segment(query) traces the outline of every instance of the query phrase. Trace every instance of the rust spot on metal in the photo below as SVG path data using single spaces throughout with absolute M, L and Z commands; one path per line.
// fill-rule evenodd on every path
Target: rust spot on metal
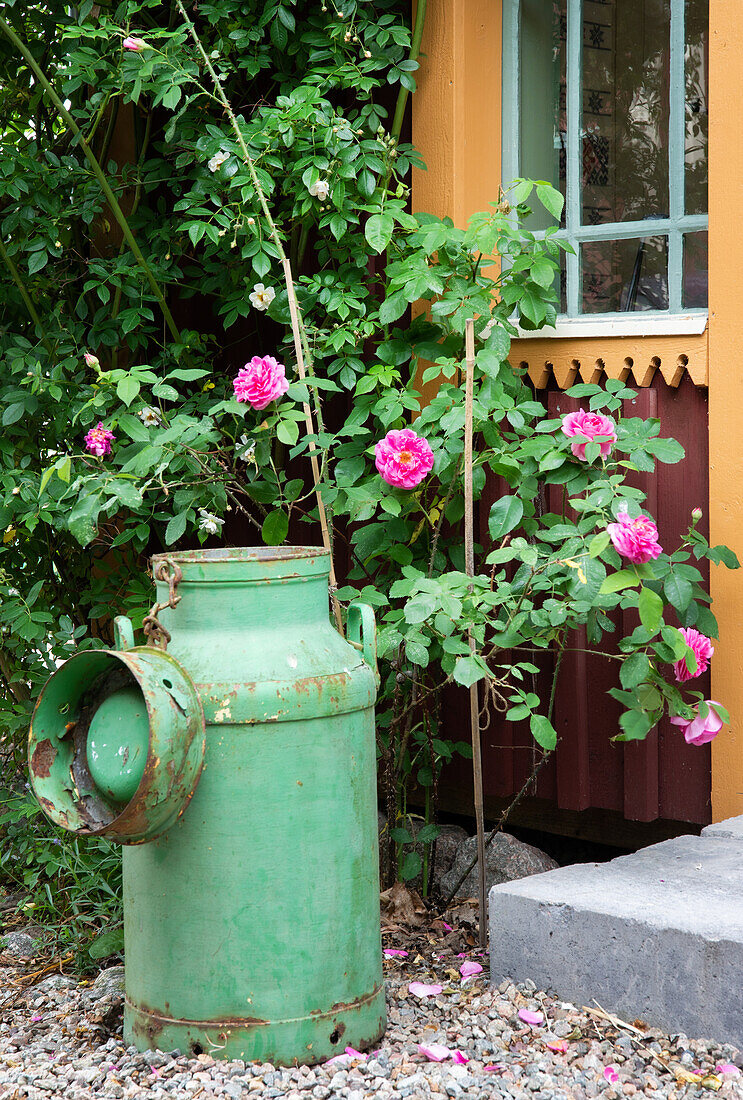
M 57 748 L 48 738 L 39 742 L 34 751 L 31 761 L 31 768 L 35 775 L 40 778 L 48 778 L 50 774 L 51 768 L 57 756 Z

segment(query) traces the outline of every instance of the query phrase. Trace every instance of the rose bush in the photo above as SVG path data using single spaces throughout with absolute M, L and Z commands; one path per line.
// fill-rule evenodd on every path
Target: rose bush
M 660 438 L 660 424 L 621 415 L 634 392 L 619 381 L 569 390 L 588 407 L 556 421 L 507 358 L 516 320 L 533 329 L 554 322 L 562 197 L 547 183 L 518 180 L 465 228 L 409 208 L 409 175 L 417 153 L 401 140 L 405 103 L 418 64 L 404 4 L 395 0 L 300 9 L 288 0 L 199 6 L 196 45 L 179 0 L 167 14 L 144 0 L 122 0 L 99 9 L 87 1 L 75 8 L 55 3 L 22 14 L 12 5 L 0 12 L 4 172 L 0 179 L 0 402 L 2 406 L 0 612 L 5 781 L 10 785 L 34 694 L 57 662 L 80 648 L 112 644 L 112 616 L 127 613 L 139 627 L 153 597 L 146 573 L 150 553 L 220 539 L 243 543 L 320 542 L 310 446 L 320 460 L 319 491 L 346 568 L 339 599 L 363 598 L 377 609 L 383 678 L 378 717 L 380 769 L 397 865 L 385 869 L 410 877 L 421 868 L 418 856 L 406 850 L 409 790 L 423 788 L 428 820 L 436 817 L 436 779 L 443 762 L 470 747 L 440 723 L 440 694 L 446 683 L 477 683 L 515 720 L 527 719 L 543 752 L 557 741 L 550 710 L 562 652 L 578 627 L 599 648 L 615 611 L 635 610 L 641 625 L 606 654 L 620 671 L 621 739 L 644 738 L 665 711 L 693 724 L 707 704 L 670 674 L 681 661 L 690 673 L 703 661 L 679 628 L 717 636 L 697 558 L 737 565 L 729 550 L 708 547 L 694 519 L 680 547 L 667 547 L 626 476 L 684 456 L 679 444 Z M 474 405 L 476 498 L 494 474 L 510 486 L 489 513 L 489 543 L 478 549 L 475 578 L 464 575 L 462 334 L 468 317 L 478 318 Z M 308 377 L 298 378 L 281 252 L 294 268 Z M 553 672 L 551 697 L 534 692 L 535 652 Z M 555 223 L 537 238 L 528 228 L 535 202 Z M 214 78 L 243 113 L 231 118 L 215 93 Z M 548 492 L 560 493 L 570 510 L 550 510 Z M 306 404 L 313 410 L 315 431 L 306 432 Z M 430 310 L 410 311 L 423 298 Z

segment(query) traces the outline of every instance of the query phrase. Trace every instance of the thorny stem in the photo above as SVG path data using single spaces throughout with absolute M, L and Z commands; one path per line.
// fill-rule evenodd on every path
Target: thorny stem
M 114 216 L 132 252 L 161 308 L 167 326 L 176 343 L 182 343 L 181 336 L 162 292 L 134 237 L 116 196 L 82 132 L 31 53 L 23 42 L 5 20 L 0 17 L 0 28 L 22 55 L 52 102 L 57 112 L 76 137 L 91 168 L 99 183 Z
M 416 61 L 419 55 L 425 19 L 427 0 L 418 0 L 417 5 L 416 17 L 408 60 Z M 401 85 L 398 96 L 390 134 L 399 142 L 409 91 Z
M 457 461 L 457 466 L 453 474 L 445 497 L 442 503 L 440 513 L 434 531 L 431 544 L 431 550 L 427 577 L 432 577 L 439 539 L 442 526 L 445 516 L 446 509 L 451 499 L 461 466 L 462 456 L 460 455 Z

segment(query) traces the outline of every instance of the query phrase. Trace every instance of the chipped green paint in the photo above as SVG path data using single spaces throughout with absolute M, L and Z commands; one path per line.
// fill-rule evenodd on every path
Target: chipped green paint
M 358 604 L 349 609 L 347 642 L 332 627 L 328 613 L 328 554 L 316 548 L 265 548 L 190 552 L 168 556 L 182 569 L 178 606 L 159 613 L 172 638 L 167 654 L 141 649 L 105 656 L 118 659 L 144 653 L 162 657 L 187 670 L 207 718 L 204 767 L 188 808 L 166 833 L 149 843 L 124 847 L 126 971 L 125 1038 L 141 1049 L 157 1047 L 284 1064 L 321 1062 L 349 1045 L 361 1050 L 378 1040 L 385 1027 L 379 917 L 374 708 L 377 683 L 374 613 Z M 112 778 L 109 764 L 119 750 L 136 742 L 136 722 L 124 723 L 125 738 L 112 735 L 105 781 L 115 794 L 128 791 L 132 776 Z M 158 601 L 167 600 L 167 585 L 158 583 Z

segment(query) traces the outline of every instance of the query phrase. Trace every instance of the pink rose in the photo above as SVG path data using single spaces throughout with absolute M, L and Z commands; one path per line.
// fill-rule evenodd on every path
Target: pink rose
M 693 650 L 697 663 L 695 671 L 691 671 L 687 668 L 685 657 L 679 660 L 673 665 L 676 680 L 681 682 L 689 680 L 705 672 L 709 664 L 709 660 L 714 652 L 714 648 L 709 638 L 693 628 L 681 628 L 680 632 L 688 646 Z
M 129 37 L 124 38 L 122 45 L 124 49 L 130 50 L 136 52 L 140 52 L 147 47 L 146 41 L 137 37 L 127 36 Z
M 604 441 L 599 443 L 601 457 L 605 459 L 609 455 L 612 445 L 617 439 L 615 423 L 611 418 L 595 413 L 578 410 L 565 415 L 562 421 L 561 430 L 567 437 L 581 436 L 589 442 L 600 436 Z M 586 442 L 575 441 L 571 445 L 572 454 L 581 460 L 586 462 L 586 456 L 585 452 Z
M 97 426 L 89 430 L 85 437 L 85 445 L 87 450 L 98 457 L 103 457 L 112 453 L 111 443 L 115 440 L 114 434 L 109 430 L 104 428 L 101 421 Z
M 720 731 L 724 722 L 714 707 L 722 705 L 712 700 L 705 700 L 708 710 L 706 717 L 699 716 L 699 704 L 694 707 L 697 716 L 692 719 L 687 719 L 677 716 L 671 717 L 671 723 L 677 725 L 682 729 L 686 742 L 691 745 L 700 746 L 712 741 Z
M 411 429 L 389 431 L 383 440 L 378 441 L 375 447 L 375 465 L 383 480 L 393 486 L 409 489 L 416 487 L 429 473 L 433 465 L 433 453 L 428 442 Z
M 634 564 L 641 564 L 657 558 L 663 550 L 658 541 L 658 532 L 654 521 L 644 514 L 631 519 L 625 509 L 620 510 L 616 522 L 607 525 L 607 529 L 615 549 L 624 557 Z
M 241 368 L 233 382 L 235 397 L 238 402 L 248 402 L 255 410 L 262 410 L 273 401 L 277 400 L 288 390 L 289 384 L 285 374 L 285 367 L 272 356 L 268 355 L 263 357 L 255 356 Z

